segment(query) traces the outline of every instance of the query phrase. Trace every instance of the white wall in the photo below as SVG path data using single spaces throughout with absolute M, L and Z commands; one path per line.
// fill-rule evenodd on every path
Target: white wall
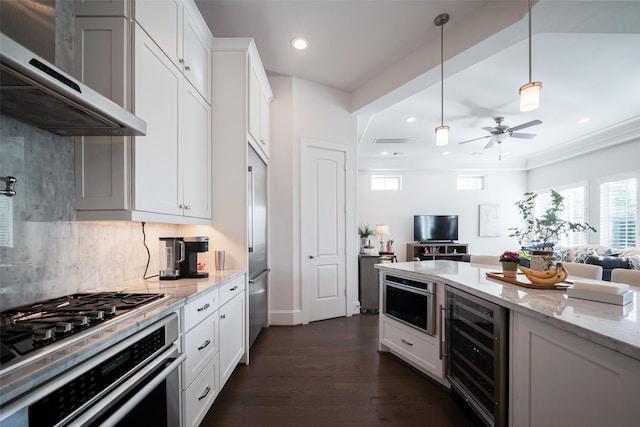
M 588 197 L 588 210 L 586 220 L 598 230 L 600 221 L 599 206 L 600 196 L 599 189 L 600 183 L 604 181 L 636 177 L 640 182 L 640 138 L 632 141 L 610 147 L 529 171 L 528 183 L 530 191 L 538 192 L 553 189 L 557 190 L 571 186 L 586 184 Z M 588 243 L 599 244 L 599 237 L 598 233 L 589 232 Z
M 517 239 L 508 237 L 508 228 L 522 226 L 516 212 L 515 202 L 521 199 L 527 187 L 526 172 L 478 172 L 451 171 L 433 170 L 435 171 L 384 172 L 360 171 L 358 177 L 358 225 L 367 224 L 371 226 L 380 223 L 389 224 L 390 238 L 395 240 L 394 249 L 399 261 L 406 261 L 406 243 L 413 242 L 413 215 L 422 214 L 450 214 L 459 216 L 459 242 L 469 244 L 469 253 L 479 255 L 499 254 L 506 250 L 514 250 L 518 248 Z M 499 204 L 500 226 L 500 237 L 479 237 L 479 204 Z M 371 191 L 370 186 L 370 176 L 386 174 L 402 176 L 402 191 Z M 458 174 L 485 175 L 485 191 L 456 191 L 456 178 Z
M 314 139 L 356 147 L 356 118 L 349 113 L 350 97 L 348 93 L 289 76 L 268 76 L 275 100 L 271 103 L 271 139 L 269 173 L 270 263 L 272 271 L 270 275 L 270 324 L 298 324 L 304 321 L 302 309 L 301 257 L 300 250 L 304 227 L 300 222 L 300 151 L 301 139 Z M 347 271 L 348 294 L 357 294 L 357 255 L 349 255 Z M 355 193 L 355 172 L 352 181 L 347 183 Z M 352 242 L 347 242 L 347 247 L 357 245 L 355 233 Z M 354 163 L 346 166 L 353 171 L 357 166 L 354 155 Z M 347 229 L 356 227 L 354 214 L 352 224 L 347 224 Z

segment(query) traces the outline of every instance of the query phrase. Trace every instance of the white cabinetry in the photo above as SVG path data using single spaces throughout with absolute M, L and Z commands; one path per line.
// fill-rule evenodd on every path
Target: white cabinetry
M 218 288 L 191 302 L 184 307 L 184 321 L 183 350 L 186 355 L 186 359 L 182 366 L 182 390 L 184 426 L 198 426 L 204 417 L 220 390 L 219 373 L 219 347 L 218 314 L 219 297 Z
M 132 111 L 147 123 L 147 135 L 143 137 L 84 137 L 76 139 L 76 199 L 79 220 L 132 220 L 192 224 L 210 224 L 211 215 L 211 140 L 210 71 L 210 53 L 211 35 L 187 36 L 184 40 L 198 40 L 196 48 L 185 50 L 198 52 L 192 66 L 200 77 L 192 82 L 184 64 L 178 66 L 170 60 L 171 56 L 162 47 L 171 46 L 169 33 L 175 30 L 182 34 L 183 4 L 185 21 L 196 21 L 191 10 L 196 9 L 191 0 L 150 2 L 142 0 L 132 3 L 138 13 L 152 6 L 156 19 L 143 20 L 154 30 L 143 30 L 141 26 L 124 17 L 76 17 L 76 75 L 103 94 Z M 92 7 L 88 1 L 81 9 L 82 13 L 99 12 L 105 8 Z M 179 16 L 177 23 L 170 24 L 173 13 Z M 196 31 L 196 24 L 186 24 L 192 33 Z M 163 22 L 165 31 L 158 21 Z
M 379 323 L 379 329 L 380 351 L 389 351 L 411 365 L 448 387 L 449 383 L 444 380 L 444 364 L 440 356 L 441 346 L 445 344 L 440 342 L 442 329 L 440 316 L 436 316 L 436 334 L 432 336 L 395 320 L 381 313 Z M 436 283 L 436 310 L 444 303 L 444 286 L 440 283 Z M 381 291 L 380 300 L 382 301 L 383 296 Z
M 200 16 L 198 10 L 192 2 L 177 0 L 137 0 L 135 4 L 135 19 L 158 45 L 172 63 L 183 73 L 186 78 L 207 101 L 211 103 L 211 83 L 210 62 L 211 58 L 210 39 L 206 25 Z
M 244 277 L 235 280 L 220 287 L 219 332 L 220 330 L 220 382 L 221 388 L 227 382 L 237 365 L 245 353 L 247 340 L 247 328 L 245 302 L 246 302 Z
M 248 130 L 250 137 L 250 142 L 254 144 L 267 157 L 269 157 L 269 149 L 270 137 L 269 139 L 270 125 L 269 123 L 270 117 L 269 105 L 272 98 L 271 90 L 268 86 L 264 87 L 266 83 L 261 83 L 260 75 L 264 73 L 262 66 L 257 59 L 250 58 L 249 67 L 248 112 Z
M 561 330 L 519 313 L 512 311 L 511 324 L 510 377 L 509 383 L 510 395 L 510 425 L 515 426 L 612 426 L 636 425 L 638 421 L 637 408 L 637 398 L 640 393 L 640 361 L 628 357 L 570 333 Z

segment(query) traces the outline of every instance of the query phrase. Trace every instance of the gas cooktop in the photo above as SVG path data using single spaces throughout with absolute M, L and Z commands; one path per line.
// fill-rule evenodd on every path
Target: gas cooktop
M 0 312 L 0 365 L 4 364 L 76 334 L 82 333 L 93 327 L 164 297 L 164 294 L 153 293 L 149 294 L 135 293 L 103 292 L 99 293 L 80 293 L 38 302 L 33 304 L 16 307 Z

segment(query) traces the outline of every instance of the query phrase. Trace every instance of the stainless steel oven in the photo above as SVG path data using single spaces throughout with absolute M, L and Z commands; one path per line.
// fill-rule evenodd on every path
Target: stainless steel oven
M 143 421 L 145 425 L 162 426 L 180 426 L 180 419 L 178 370 L 185 356 L 179 353 L 176 343 L 179 333 L 177 315 L 173 313 L 119 342 L 98 355 L 87 360 L 18 398 L 0 409 L 0 422 L 3 426 L 80 426 L 115 425 L 130 426 Z
M 435 283 L 419 281 L 395 275 L 385 273 L 383 281 L 383 314 L 417 329 L 430 335 L 435 335 Z

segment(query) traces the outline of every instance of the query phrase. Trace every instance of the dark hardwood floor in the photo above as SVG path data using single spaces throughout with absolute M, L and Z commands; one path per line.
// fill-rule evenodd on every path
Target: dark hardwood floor
M 416 426 L 461 427 L 475 425 L 445 389 L 391 355 L 377 352 L 378 330 L 378 315 L 366 314 L 358 316 L 321 321 L 302 326 L 273 326 L 263 330 L 251 350 L 250 365 L 239 365 L 200 426 L 224 426 Z

